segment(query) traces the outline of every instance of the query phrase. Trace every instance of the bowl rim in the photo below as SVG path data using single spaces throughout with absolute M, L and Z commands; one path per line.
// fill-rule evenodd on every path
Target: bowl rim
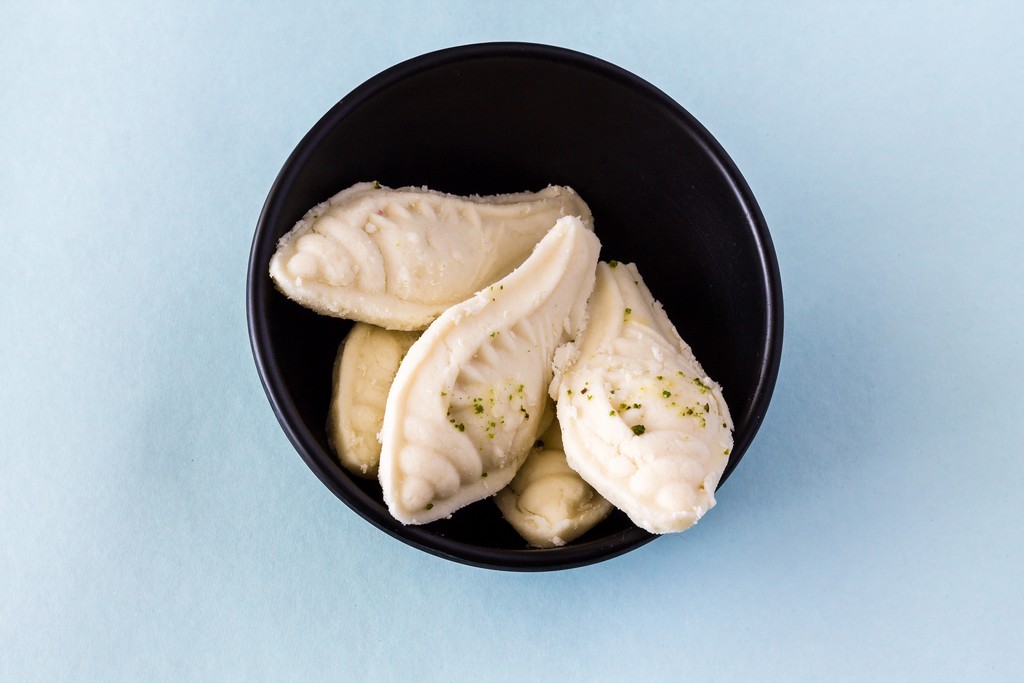
M 725 150 L 703 125 L 676 101 L 652 84 L 621 67 L 591 55 L 566 48 L 529 42 L 484 42 L 445 48 L 407 59 L 371 77 L 343 97 L 317 121 L 292 150 L 272 184 L 261 211 L 251 245 L 246 282 L 246 312 L 250 346 L 262 387 L 284 432 L 305 463 L 330 491 L 361 517 L 389 535 L 417 549 L 448 560 L 483 568 L 516 571 L 547 571 L 573 568 L 608 560 L 638 548 L 658 537 L 635 526 L 611 536 L 549 549 L 495 549 L 462 542 L 430 532 L 430 527 L 404 526 L 389 517 L 378 516 L 379 501 L 369 497 L 313 439 L 309 431 L 297 428 L 303 421 L 282 380 L 279 365 L 270 353 L 270 333 L 266 319 L 258 314 L 259 304 L 270 284 L 265 265 L 256 255 L 278 218 L 281 190 L 292 184 L 312 150 L 318 146 L 336 123 L 381 91 L 417 73 L 455 63 L 487 58 L 520 58 L 554 62 L 590 71 L 619 83 L 649 99 L 692 133 L 731 185 L 744 210 L 759 254 L 765 291 L 766 329 L 764 351 L 750 411 L 750 423 L 741 440 L 736 442 L 718 487 L 722 486 L 742 458 L 763 422 L 777 379 L 781 358 L 783 334 L 783 300 L 778 261 L 765 219 L 747 183 Z

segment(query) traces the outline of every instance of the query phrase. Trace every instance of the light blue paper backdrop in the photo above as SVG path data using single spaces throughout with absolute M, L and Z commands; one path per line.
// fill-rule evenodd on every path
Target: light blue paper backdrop
M 0 652 L 0 680 L 640 680 L 1019 680 L 1024 677 L 1022 443 L 1024 192 L 1024 11 L 1015 3 L 364 2 L 352 3 L 5 3 L 0 9 Z M 299 137 L 341 96 L 385 67 L 433 49 L 487 40 L 526 40 L 575 48 L 618 64 L 660 87 L 700 119 L 732 155 L 758 199 L 774 236 L 786 292 L 784 361 L 773 404 L 757 440 L 701 525 L 607 563 L 559 574 L 519 575 L 467 568 L 420 553 L 378 532 L 337 501 L 305 466 L 282 434 L 263 394 L 249 352 L 244 313 L 245 266 L 255 221 L 275 175 Z

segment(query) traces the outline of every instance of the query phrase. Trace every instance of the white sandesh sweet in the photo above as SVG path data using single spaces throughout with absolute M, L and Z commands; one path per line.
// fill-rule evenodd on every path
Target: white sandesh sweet
M 381 434 L 382 449 L 379 473 L 384 499 L 393 517 L 405 524 L 422 524 L 439 519 L 470 503 L 491 496 L 509 483 L 533 446 L 548 399 L 547 392 L 553 375 L 552 358 L 556 348 L 578 335 L 585 323 L 587 299 L 592 289 L 600 243 L 576 216 L 559 219 L 520 267 L 467 300 L 446 310 L 411 347 L 398 371 L 388 397 Z
M 376 478 L 381 448 L 377 437 L 382 424 L 387 396 L 401 360 L 418 336 L 418 332 L 388 330 L 365 323 L 356 323 L 339 347 L 334 369 L 332 388 L 333 392 L 328 416 L 327 431 L 328 441 L 337 454 L 342 465 L 352 473 L 366 478 Z
M 588 325 L 581 338 L 559 350 L 556 360 L 558 379 L 552 383 L 568 464 L 616 507 L 624 511 L 634 523 L 652 533 L 681 532 L 692 525 L 715 504 L 714 493 L 728 460 L 733 443 L 733 424 L 719 385 L 710 379 L 643 282 L 634 265 L 600 263 L 590 304 Z
M 497 494 L 494 499 L 503 516 L 530 545 L 541 548 L 559 547 L 578 538 L 608 516 L 613 506 L 601 496 L 574 471 L 568 465 L 562 444 L 560 424 L 555 420 L 544 433 L 508 486 Z
M 268 268 L 275 285 L 289 298 L 321 314 L 367 322 L 390 329 L 421 330 L 445 310 L 508 274 L 522 263 L 559 217 L 578 216 L 589 229 L 593 225 L 589 208 L 571 188 L 550 186 L 540 192 L 462 197 L 421 188 L 390 189 L 375 183 L 358 183 L 309 210 L 280 241 Z

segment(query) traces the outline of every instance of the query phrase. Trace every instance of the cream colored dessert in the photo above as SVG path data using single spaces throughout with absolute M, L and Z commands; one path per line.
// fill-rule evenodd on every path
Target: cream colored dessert
M 530 545 L 541 548 L 559 547 L 574 540 L 591 529 L 611 512 L 613 506 L 568 466 L 562 444 L 560 425 L 555 420 L 544 433 L 508 486 L 495 496 L 495 502 L 505 518 Z
M 553 384 L 567 461 L 584 479 L 639 526 L 653 533 L 679 532 L 691 526 L 715 503 L 714 492 L 730 456 L 733 424 L 719 385 L 710 379 L 643 282 L 634 265 L 600 263 L 589 309 L 589 322 L 581 338 L 559 350 L 556 360 L 561 375 Z
M 382 424 L 387 396 L 402 358 L 419 336 L 418 332 L 394 331 L 363 323 L 356 323 L 339 348 L 334 368 L 332 399 L 328 416 L 327 432 L 328 440 L 344 467 L 358 476 L 376 479 L 381 448 L 377 437 Z
M 552 358 L 556 348 L 578 335 L 585 322 L 587 299 L 592 289 L 600 243 L 576 216 L 559 219 L 520 267 L 467 300 L 446 310 L 415 342 L 401 364 L 388 397 L 381 434 L 382 449 L 379 473 L 384 499 L 393 517 L 405 524 L 423 524 L 449 515 L 460 508 L 504 489 L 524 461 L 540 431 L 539 422 L 548 400 L 547 392 L 553 375 Z
M 280 241 L 270 264 L 270 274 L 277 287 L 289 298 L 320 313 L 375 324 L 389 329 L 422 330 L 442 312 L 503 277 L 521 264 L 558 218 L 568 215 L 578 216 L 588 228 L 593 226 L 589 208 L 571 188 L 552 186 L 535 193 L 463 197 L 417 188 L 390 189 L 375 183 L 358 183 L 311 209 Z

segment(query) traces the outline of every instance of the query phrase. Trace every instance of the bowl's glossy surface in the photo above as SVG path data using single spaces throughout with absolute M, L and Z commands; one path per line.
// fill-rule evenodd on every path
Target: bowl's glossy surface
M 735 445 L 723 482 L 739 462 L 764 417 L 777 376 L 782 340 L 782 293 L 776 258 L 764 219 L 744 180 L 720 146 L 694 118 L 657 88 L 615 66 L 586 55 L 548 46 L 501 43 L 466 46 L 423 55 L 382 72 L 346 96 L 311 129 L 289 157 L 270 191 L 254 237 L 249 266 L 247 306 L 252 347 L 263 385 L 285 432 L 309 467 L 341 500 L 380 529 L 420 549 L 458 562 L 499 569 L 540 570 L 578 566 L 613 557 L 653 539 L 618 512 L 575 542 L 559 549 L 531 550 L 502 518 L 490 499 L 456 512 L 450 519 L 419 527 L 404 527 L 389 516 L 376 482 L 351 477 L 338 463 L 327 444 L 325 427 L 335 351 L 352 323 L 308 312 L 276 291 L 266 271 L 278 239 L 312 206 L 358 181 L 377 180 L 390 187 L 421 185 L 456 194 L 486 194 L 538 190 L 549 184 L 570 185 L 592 208 L 604 260 L 635 261 L 646 281 L 709 374 L 722 384 L 736 424 Z

